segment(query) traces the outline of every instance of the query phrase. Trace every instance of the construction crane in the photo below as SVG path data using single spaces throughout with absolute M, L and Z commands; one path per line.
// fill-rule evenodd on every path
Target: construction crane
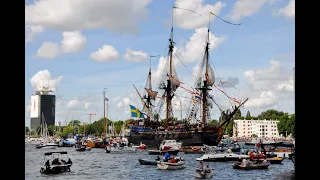
M 96 115 L 96 113 L 90 113 L 88 114 L 81 114 L 84 115 L 89 115 L 90 119 L 89 117 L 89 124 L 91 124 L 91 117 Z
M 62 113 L 58 113 L 56 114 L 63 115 L 89 115 L 89 124 L 91 124 L 91 120 L 92 116 L 95 116 L 96 114 L 96 113 L 82 114 L 79 112 L 60 112 Z

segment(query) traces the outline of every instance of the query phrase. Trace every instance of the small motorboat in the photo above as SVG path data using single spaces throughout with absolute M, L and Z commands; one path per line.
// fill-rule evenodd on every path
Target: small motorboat
M 215 154 L 205 154 L 201 157 L 200 158 L 196 158 L 197 161 L 207 161 L 220 162 L 237 161 L 244 159 L 248 159 L 251 157 L 247 155 L 241 155 L 233 153 L 217 153 Z
M 139 158 L 138 160 L 141 165 L 157 165 L 157 161 L 160 161 L 160 157 L 159 159 L 152 160 L 144 159 Z M 174 157 L 178 163 L 178 161 L 184 161 L 184 159 L 180 157 Z
M 270 162 L 265 160 L 263 161 L 256 161 L 248 160 L 244 160 L 244 161 L 240 163 L 241 162 L 237 162 L 233 165 L 233 169 L 249 170 L 258 169 L 268 169 L 268 167 L 270 164 Z
M 45 162 L 43 166 L 41 167 L 40 172 L 42 174 L 58 174 L 64 172 L 70 172 L 70 167 L 72 166 L 72 162 L 70 158 L 66 157 L 68 158 L 68 161 L 62 160 L 64 159 L 59 160 L 59 157 L 52 160 L 50 165 L 50 160 L 48 159 L 46 159 L 46 157 L 51 155 L 51 157 L 53 157 L 52 155 L 54 154 L 63 155 L 67 155 L 67 152 L 65 151 L 61 151 L 63 152 L 47 152 L 43 155 L 45 156 L 44 161 Z
M 185 162 L 183 161 L 179 161 L 174 163 L 168 162 L 157 161 L 157 167 L 162 170 L 173 170 L 185 168 L 184 167 Z
M 204 179 L 208 179 L 212 178 L 213 174 L 211 169 L 208 169 L 202 170 L 198 168 L 196 168 L 195 173 L 195 177 L 198 178 Z
M 118 153 L 116 154 L 121 153 L 135 153 L 137 152 L 136 149 L 137 148 L 125 146 L 118 147 L 120 146 L 106 146 L 105 148 L 105 152 L 108 153 Z
M 41 148 L 46 149 L 54 149 L 59 146 L 57 145 L 59 144 L 52 142 L 49 142 L 45 143 L 41 143 L 36 145 L 36 148 L 39 149 Z

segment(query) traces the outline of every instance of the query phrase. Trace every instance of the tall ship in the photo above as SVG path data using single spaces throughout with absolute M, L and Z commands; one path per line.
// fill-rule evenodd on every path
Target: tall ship
M 166 58 L 165 67 L 162 71 L 157 89 L 153 89 L 152 85 L 151 60 L 154 56 L 150 56 L 150 67 L 146 84 L 143 93 L 139 92 L 135 85 L 133 85 L 141 101 L 142 105 L 141 111 L 134 106 L 130 105 L 131 110 L 138 119 L 127 122 L 124 126 L 125 135 L 129 142 L 135 144 L 143 143 L 150 147 L 158 147 L 163 140 L 174 140 L 182 142 L 182 146 L 201 146 L 205 144 L 211 146 L 216 146 L 222 138 L 226 128 L 238 110 L 248 99 L 240 102 L 224 93 L 227 97 L 237 103 L 231 109 L 223 110 L 213 96 L 208 93 L 215 87 L 222 92 L 215 83 L 215 75 L 209 63 L 209 54 L 210 42 L 209 44 L 210 27 L 208 27 L 208 34 L 206 39 L 204 55 L 200 62 L 200 70 L 197 76 L 194 86 L 191 90 L 184 87 L 184 83 L 179 80 L 177 73 L 174 67 L 173 56 L 174 43 L 173 34 L 173 26 L 172 26 L 169 40 L 168 53 Z M 177 95 L 177 88 L 185 89 L 191 96 L 189 105 L 186 107 L 187 111 L 186 118 L 182 119 L 182 111 L 180 121 L 173 116 L 173 100 Z M 210 125 L 207 121 L 211 119 L 210 111 L 213 107 L 214 103 L 221 112 L 221 120 L 218 126 Z M 159 118 L 163 111 L 165 115 L 164 119 Z M 180 111 L 182 105 L 180 100 Z

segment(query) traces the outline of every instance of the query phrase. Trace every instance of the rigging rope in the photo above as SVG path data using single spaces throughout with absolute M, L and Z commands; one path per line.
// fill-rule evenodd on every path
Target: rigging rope
M 211 12 L 210 13 L 210 14 L 215 16 L 219 18 L 221 20 L 232 25 L 241 25 L 241 23 L 237 24 L 236 23 L 232 23 L 221 18 L 217 15 Z

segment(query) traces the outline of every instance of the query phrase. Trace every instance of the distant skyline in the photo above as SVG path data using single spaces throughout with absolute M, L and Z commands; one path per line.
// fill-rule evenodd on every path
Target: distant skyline
M 294 91 L 293 84 L 295 60 L 295 0 L 242 0 L 232 1 L 194 0 L 136 0 L 132 1 L 122 0 L 39 0 L 35 1 L 26 0 L 25 11 L 25 24 L 26 28 L 25 51 L 26 72 L 25 87 L 25 125 L 30 127 L 30 116 L 31 96 L 38 86 L 49 86 L 56 96 L 56 121 L 60 121 L 63 125 L 72 118 L 85 122 L 89 122 L 89 115 L 82 115 L 96 112 L 96 116 L 92 116 L 92 122 L 103 117 L 103 90 L 107 87 L 106 96 L 109 100 L 107 117 L 114 121 L 123 120 L 130 118 L 129 104 L 142 108 L 137 94 L 134 90 L 133 83 L 142 94 L 150 66 L 150 56 L 160 55 L 151 59 L 153 82 L 153 87 L 156 87 L 157 78 L 162 70 L 168 50 L 168 40 L 173 19 L 175 50 L 174 64 L 180 81 L 193 85 L 194 81 L 191 73 L 197 73 L 197 66 L 203 55 L 209 20 L 209 13 L 213 12 L 225 20 L 236 23 L 243 23 L 239 26 L 232 26 L 212 16 L 210 23 L 210 60 L 216 77 L 229 82 L 233 85 L 224 87 L 228 95 L 243 101 L 247 96 L 249 100 L 241 110 L 243 116 L 249 110 L 253 117 L 271 108 L 286 112 L 294 113 Z M 211 93 L 224 108 L 230 108 L 230 102 L 222 93 L 215 89 Z M 215 106 L 211 112 L 213 119 L 218 119 L 220 112 Z M 182 115 L 186 117 L 186 108 L 189 99 L 183 99 Z M 174 106 L 174 115 L 180 119 L 180 106 Z M 177 92 L 186 96 L 191 96 L 184 90 L 179 87 Z M 172 9 L 173 6 L 192 10 L 198 13 L 178 9 Z M 179 104 L 180 99 L 174 99 L 173 104 Z M 164 112 L 161 117 L 165 117 Z

